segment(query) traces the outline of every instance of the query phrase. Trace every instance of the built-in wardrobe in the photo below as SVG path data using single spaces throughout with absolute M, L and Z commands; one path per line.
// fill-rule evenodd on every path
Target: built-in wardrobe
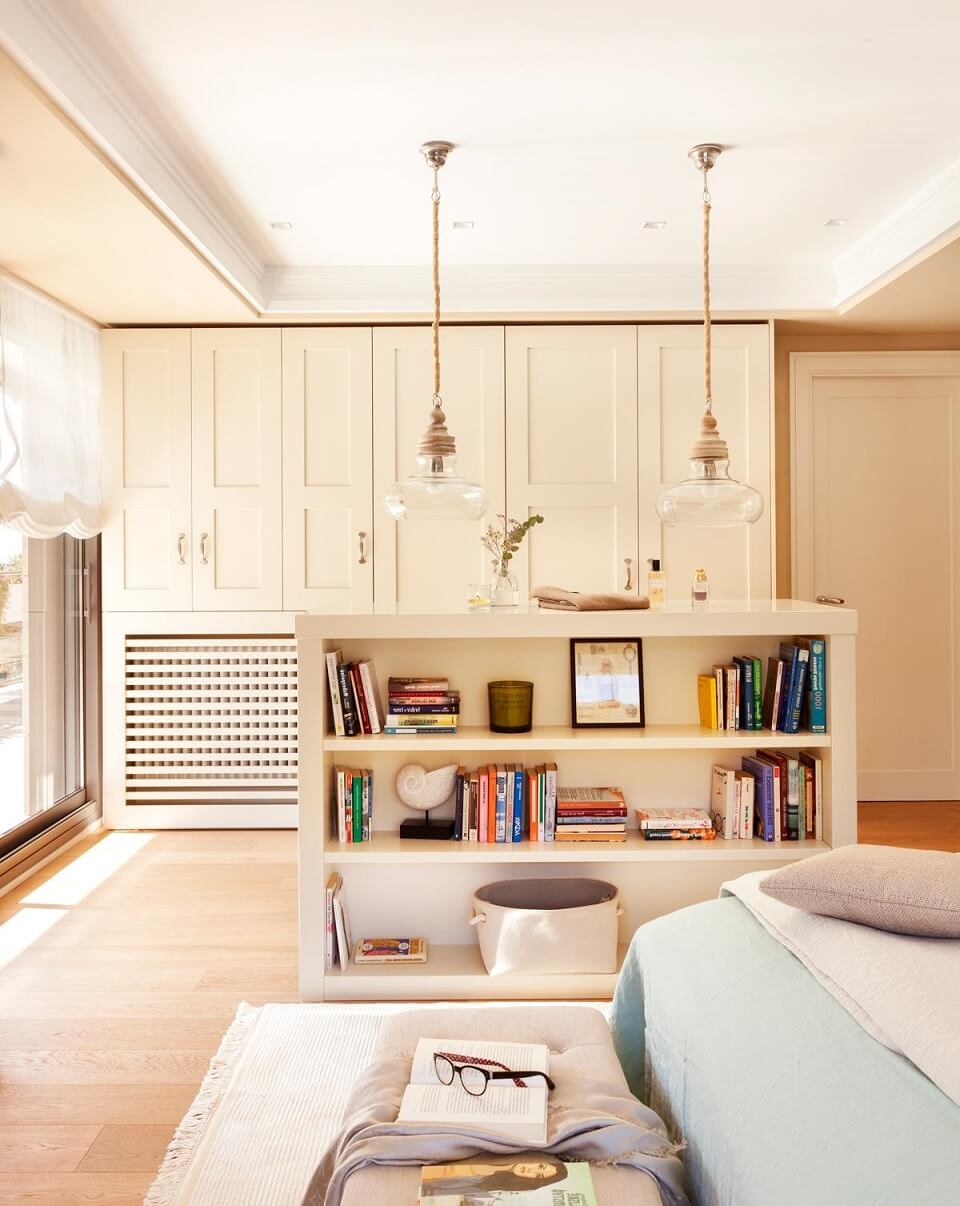
M 491 324 L 442 328 L 443 398 L 463 475 L 487 488 L 490 510 L 484 521 L 397 524 L 382 507 L 389 484 L 411 471 L 433 393 L 430 330 L 420 326 L 110 330 L 103 332 L 104 493 L 108 518 L 103 537 L 104 812 L 110 827 L 252 827 L 296 824 L 296 655 L 292 621 L 297 611 L 443 611 L 465 607 L 465 585 L 490 576 L 479 536 L 498 514 L 545 516 L 515 563 L 522 591 L 543 583 L 576 589 L 646 591 L 647 558 L 662 558 L 669 599 L 686 599 L 694 568 L 706 567 L 714 598 L 769 598 L 772 581 L 772 417 L 769 327 L 765 324 L 716 325 L 713 356 L 715 410 L 733 455 L 731 471 L 763 493 L 766 513 L 751 529 L 663 530 L 653 507 L 662 483 L 682 478 L 703 405 L 701 325 L 586 324 L 509 326 Z

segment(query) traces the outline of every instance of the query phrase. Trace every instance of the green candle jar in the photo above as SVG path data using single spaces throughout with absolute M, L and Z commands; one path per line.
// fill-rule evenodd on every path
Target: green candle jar
M 502 680 L 488 683 L 489 719 L 490 728 L 493 732 L 504 733 L 518 733 L 529 732 L 532 727 L 532 718 L 533 682 L 518 680 Z

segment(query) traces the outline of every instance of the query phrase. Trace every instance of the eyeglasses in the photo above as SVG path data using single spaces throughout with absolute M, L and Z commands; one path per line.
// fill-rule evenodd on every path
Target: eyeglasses
M 440 1084 L 451 1085 L 455 1077 L 459 1077 L 463 1089 L 471 1095 L 482 1096 L 491 1080 L 512 1080 L 517 1087 L 527 1088 L 524 1078 L 542 1077 L 551 1091 L 555 1088 L 554 1082 L 546 1073 L 539 1071 L 513 1071 L 499 1061 L 447 1052 L 435 1052 L 434 1057 L 434 1069 Z

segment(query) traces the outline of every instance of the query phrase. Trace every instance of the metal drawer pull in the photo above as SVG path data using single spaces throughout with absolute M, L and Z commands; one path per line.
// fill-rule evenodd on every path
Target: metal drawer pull
M 845 606 L 845 600 L 841 597 L 822 595 L 817 595 L 815 600 L 817 603 L 836 606 Z
M 201 564 L 206 565 L 208 564 L 207 547 L 208 533 L 202 532 L 200 538 L 200 558 Z
M 626 575 L 623 589 L 628 592 L 632 590 L 632 558 L 625 558 L 624 561 L 626 568 Z
M 366 534 L 363 530 L 358 533 L 359 539 L 359 564 L 364 566 L 367 562 L 366 549 Z
M 177 536 L 178 563 L 182 565 L 186 564 L 186 534 L 182 532 Z

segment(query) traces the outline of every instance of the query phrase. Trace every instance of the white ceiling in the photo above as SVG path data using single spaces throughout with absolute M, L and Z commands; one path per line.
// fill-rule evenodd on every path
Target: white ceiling
M 956 68 L 960 7 L 939 0 L 809 3 L 787 9 L 759 0 L 653 6 L 630 0 L 488 0 L 470 7 L 431 0 L 368 0 L 352 6 L 304 0 L 168 0 L 0 0 L 0 41 L 228 280 L 265 312 L 423 311 L 429 241 L 429 176 L 416 148 L 426 138 L 448 138 L 459 145 L 442 175 L 446 298 L 449 310 L 696 310 L 699 286 L 699 182 L 685 152 L 695 142 L 714 139 L 730 147 L 713 174 L 715 299 L 720 310 L 803 314 L 843 308 L 960 232 L 960 73 Z M 667 220 L 663 231 L 642 230 L 646 220 Z M 470 232 L 451 229 L 457 218 L 476 222 Z M 851 219 L 843 228 L 824 228 L 831 216 Z M 289 233 L 269 229 L 276 219 L 294 223 Z

